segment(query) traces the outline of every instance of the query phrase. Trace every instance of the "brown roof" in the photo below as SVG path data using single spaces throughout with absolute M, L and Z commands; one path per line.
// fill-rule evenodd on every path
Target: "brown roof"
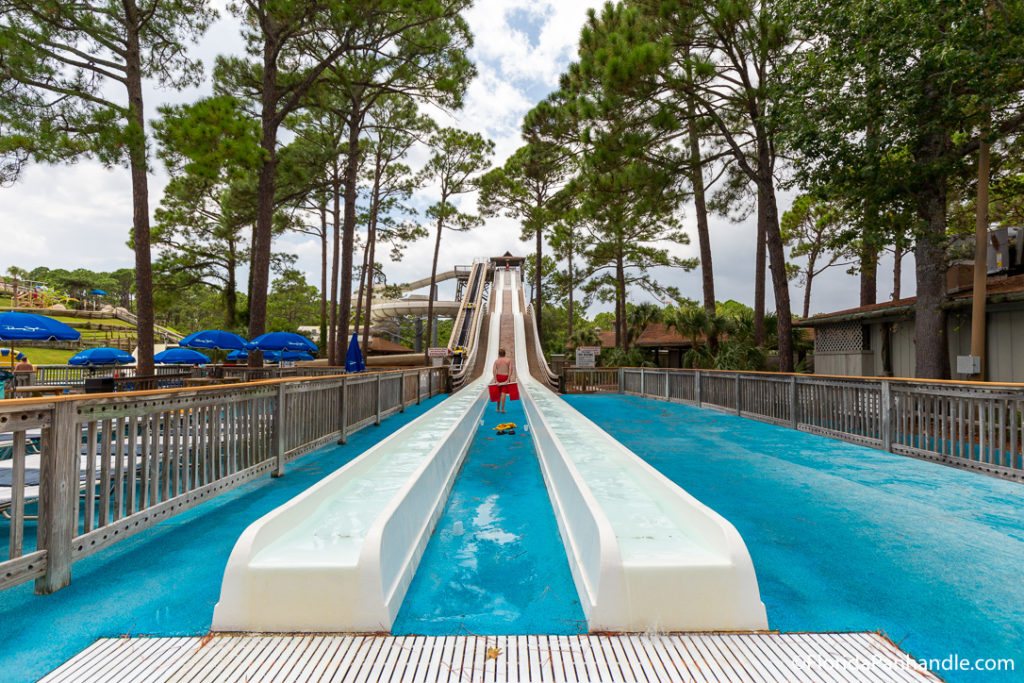
M 818 322 L 826 322 L 833 318 L 876 312 L 883 316 L 887 309 L 898 309 L 912 307 L 916 302 L 916 297 L 908 297 L 900 299 L 812 316 L 799 321 L 802 324 L 813 325 Z M 1006 278 L 989 280 L 986 287 L 986 296 L 1024 292 L 1024 274 Z M 969 298 L 973 295 L 972 288 L 946 295 L 948 300 L 961 300 Z
M 413 353 L 413 350 L 404 346 L 384 339 L 379 337 L 371 337 L 369 348 L 369 353 L 386 354 Z
M 659 347 L 682 346 L 691 347 L 693 343 L 691 339 L 680 334 L 676 328 L 669 328 L 666 324 L 655 322 L 649 324 L 638 337 L 635 342 L 637 346 L 648 347 Z M 699 337 L 697 341 L 702 341 L 704 337 Z
M 615 330 L 598 330 L 599 344 L 602 348 L 613 348 L 616 346 L 615 335 Z

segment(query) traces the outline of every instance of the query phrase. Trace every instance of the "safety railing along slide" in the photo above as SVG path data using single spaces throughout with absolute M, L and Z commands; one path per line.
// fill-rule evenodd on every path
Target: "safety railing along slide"
M 810 375 L 681 369 L 628 368 L 566 369 L 565 384 L 567 393 L 583 393 L 598 385 L 604 390 L 706 407 L 829 437 L 1012 480 L 1024 482 L 1024 385 L 1018 384 Z
M 36 593 L 50 593 L 69 584 L 74 562 L 265 473 L 281 475 L 287 462 L 323 444 L 345 439 L 350 433 L 444 390 L 446 368 L 423 369 L 316 378 L 270 380 L 245 384 L 156 391 L 0 401 L 0 512 L 5 516 L 7 558 L 0 562 L 0 590 L 34 579 Z
M 750 556 L 743 540 L 733 525 L 654 469 L 528 374 L 524 315 L 514 312 L 516 360 L 522 398 L 554 511 L 590 631 L 701 630 L 766 630 L 767 618 Z M 512 277 L 513 298 L 519 305 L 520 280 Z
M 483 304 L 484 300 L 485 281 L 488 270 L 488 264 L 486 260 L 475 261 L 471 270 L 467 287 L 454 323 L 448 347 L 453 359 L 450 369 L 453 387 L 460 388 L 465 384 L 475 363 L 478 353 L 481 326 L 486 315 Z

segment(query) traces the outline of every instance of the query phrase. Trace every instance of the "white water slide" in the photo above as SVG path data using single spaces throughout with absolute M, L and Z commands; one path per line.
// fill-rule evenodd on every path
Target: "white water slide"
M 493 364 L 498 344 L 503 299 L 510 295 L 515 326 L 516 362 L 522 397 L 566 553 L 590 631 L 699 630 L 756 630 L 768 628 L 751 560 L 742 539 L 732 525 L 657 472 L 529 375 L 523 316 L 519 308 L 520 273 L 497 270 L 493 286 L 486 366 Z M 300 495 L 253 523 L 240 537 L 228 561 L 213 622 L 215 631 L 312 632 L 372 632 L 389 631 L 472 439 L 487 399 L 484 378 L 473 382 Z

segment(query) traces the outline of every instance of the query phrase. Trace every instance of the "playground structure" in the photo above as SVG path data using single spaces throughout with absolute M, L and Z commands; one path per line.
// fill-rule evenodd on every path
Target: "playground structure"
M 528 357 L 537 350 L 526 345 L 520 272 L 476 263 L 471 271 L 452 341 L 469 343 L 453 372 L 466 372 L 465 384 L 459 392 L 284 505 L 254 523 L 240 536 L 229 559 L 213 621 L 214 631 L 311 632 L 378 632 L 390 629 L 473 438 L 486 401 L 487 368 L 495 361 L 498 347 L 512 348 L 529 424 L 589 631 L 700 630 L 744 630 L 768 628 L 751 561 L 742 539 L 730 523 L 671 483 L 530 376 Z M 479 329 L 487 317 L 486 360 L 477 364 Z M 484 273 L 493 273 L 489 312 L 482 303 Z M 543 367 L 543 357 L 532 360 Z

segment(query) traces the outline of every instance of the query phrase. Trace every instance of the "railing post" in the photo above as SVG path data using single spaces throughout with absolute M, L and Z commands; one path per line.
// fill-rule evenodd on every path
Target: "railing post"
M 796 429 L 798 428 L 799 420 L 799 410 L 796 375 L 790 375 L 790 382 L 789 390 L 790 398 L 790 414 L 791 428 Z
M 699 407 L 702 405 L 701 390 L 701 374 L 700 370 L 694 370 L 694 393 L 696 406 Z
M 416 378 L 416 402 L 418 406 L 421 402 L 421 398 L 422 390 L 421 391 L 422 384 L 422 371 L 417 371 Z
M 740 382 L 740 374 L 737 372 L 735 375 L 735 411 L 737 415 L 741 415 L 741 405 Z
M 670 401 L 670 395 L 669 384 L 671 375 L 669 369 L 664 369 L 663 373 L 665 380 L 665 388 L 664 397 L 666 401 Z
M 54 404 L 52 423 L 44 432 L 40 471 L 39 514 L 37 529 L 37 549 L 47 551 L 45 575 L 35 580 L 35 594 L 49 594 L 69 585 L 71 577 L 72 545 L 76 530 L 76 519 L 78 507 L 80 438 L 76 431 L 76 407 L 72 401 L 59 401 Z
M 273 453 L 276 460 L 276 464 L 271 476 L 275 478 L 283 476 L 284 472 L 286 441 L 285 427 L 286 415 L 286 384 L 282 382 L 277 385 L 276 401 L 272 435 Z
M 376 375 L 376 410 L 375 425 L 378 426 L 381 424 L 382 396 L 382 377 L 379 371 Z
M 625 371 L 624 368 L 620 367 L 617 372 L 618 376 L 618 393 L 623 395 L 624 391 L 624 375 Z
M 400 412 L 404 414 L 406 406 L 405 393 L 405 384 L 407 376 L 406 372 L 400 372 L 400 385 L 399 398 Z
M 645 376 L 646 376 L 645 370 L 642 366 L 640 369 L 640 392 L 639 392 L 641 396 L 646 396 Z
M 339 445 L 343 445 L 347 443 L 347 409 L 348 387 L 348 381 L 343 378 L 341 388 L 341 423 L 340 430 L 341 434 L 338 443 Z
M 881 385 L 880 414 L 882 444 L 885 451 L 892 451 L 891 407 L 891 386 L 889 380 L 882 380 Z

